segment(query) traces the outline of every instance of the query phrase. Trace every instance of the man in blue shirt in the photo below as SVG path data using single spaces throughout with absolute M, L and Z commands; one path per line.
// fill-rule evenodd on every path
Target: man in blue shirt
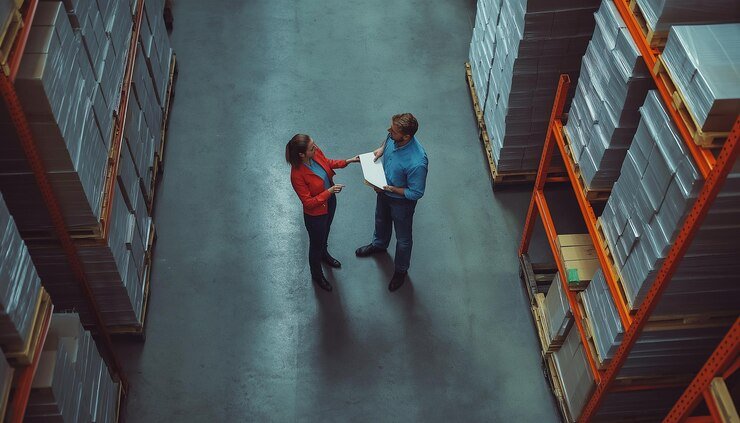
M 419 142 L 414 136 L 418 129 L 418 122 L 410 112 L 393 116 L 388 136 L 381 146 L 375 152 L 375 161 L 382 157 L 386 179 L 389 185 L 380 190 L 376 188 L 377 196 L 375 219 L 375 230 L 372 243 L 356 249 L 356 256 L 363 257 L 385 251 L 390 243 L 392 228 L 395 227 L 397 244 L 395 258 L 395 272 L 387 288 L 392 292 L 398 289 L 405 281 L 410 262 L 412 246 L 412 225 L 416 202 L 424 195 L 428 166 L 427 154 Z

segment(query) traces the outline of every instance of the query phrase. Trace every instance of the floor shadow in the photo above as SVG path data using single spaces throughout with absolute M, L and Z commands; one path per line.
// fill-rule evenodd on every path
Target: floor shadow
M 343 308 L 340 292 L 342 288 L 331 277 L 330 281 L 333 287 L 333 292 L 326 292 L 313 283 L 315 297 L 318 304 L 319 338 L 319 352 L 328 356 L 332 356 L 339 355 L 346 346 L 351 344 L 351 340 L 350 333 L 348 329 L 347 318 Z

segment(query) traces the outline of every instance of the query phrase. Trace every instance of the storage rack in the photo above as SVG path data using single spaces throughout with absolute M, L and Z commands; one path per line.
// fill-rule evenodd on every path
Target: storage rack
M 113 347 L 109 329 L 104 325 L 100 309 L 94 298 L 80 259 L 75 242 L 64 220 L 59 203 L 52 189 L 30 128 L 28 119 L 22 107 L 14 84 L 38 4 L 40 0 L 27 0 L 22 7 L 23 27 L 16 38 L 8 59 L 7 71 L 0 72 L 0 93 L 9 111 L 10 117 L 15 128 L 23 150 L 40 191 L 43 202 L 49 214 L 54 227 L 54 234 L 58 239 L 87 302 L 94 315 L 94 325 L 92 329 L 101 352 L 115 380 L 120 381 L 124 396 L 128 389 L 128 383 Z M 113 195 L 120 156 L 128 104 L 138 43 L 139 33 L 144 12 L 144 0 L 139 0 L 133 19 L 133 28 L 130 41 L 118 112 L 115 117 L 112 146 L 109 154 L 100 226 L 101 241 L 106 242 L 110 229 L 108 223 L 112 207 Z M 38 353 L 33 362 L 21 371 L 11 409 L 13 413 L 13 421 L 22 421 L 32 381 L 38 365 Z M 48 328 L 51 312 L 45 320 L 47 326 L 36 348 L 42 348 Z
M 568 152 L 563 129 L 563 110 L 570 83 L 568 75 L 561 75 L 540 163 L 519 249 L 519 256 L 527 254 L 537 215 L 541 218 L 551 250 L 561 274 L 566 274 L 556 245 L 557 233 L 544 192 L 545 182 L 552 182 L 550 165 L 556 145 L 562 157 L 581 212 L 594 246 L 610 292 L 625 331 L 622 341 L 615 355 L 606 367 L 599 368 L 595 358 L 586 350 L 587 359 L 596 387 L 578 420 L 586 423 L 594 417 L 607 392 L 615 392 L 621 390 L 645 390 L 667 385 L 659 381 L 655 383 L 633 384 L 628 387 L 614 385 L 617 375 L 658 303 L 662 293 L 670 280 L 740 152 L 740 116 L 737 120 L 718 154 L 711 149 L 698 146 L 672 99 L 672 94 L 659 74 L 659 52 L 651 47 L 647 33 L 641 28 L 633 0 L 613 0 L 626 24 L 652 76 L 669 115 L 675 124 L 702 176 L 706 181 L 677 238 L 669 252 L 640 308 L 633 313 L 625 299 L 619 282 L 619 275 L 612 264 L 605 238 L 600 231 L 594 211 Z M 588 345 L 581 315 L 574 292 L 570 291 L 566 281 L 563 277 L 562 282 L 574 315 L 575 327 L 584 345 Z M 737 360 L 738 348 L 738 335 L 725 340 L 732 344 L 725 348 L 719 348 L 710 359 L 716 361 Z M 701 392 L 690 387 L 685 396 L 696 398 Z M 705 377 L 698 382 L 705 389 Z M 737 332 L 737 322 L 731 331 Z M 681 407 L 685 415 L 690 412 Z
M 737 411 L 727 390 L 724 380 L 733 375 L 740 367 L 740 360 L 737 356 L 740 352 L 740 319 L 737 319 L 728 333 L 718 346 L 707 362 L 666 417 L 665 421 L 670 423 L 688 421 L 713 423 L 732 422 L 731 417 L 737 418 Z M 689 415 L 700 402 L 703 396 L 711 416 L 701 416 L 689 419 Z

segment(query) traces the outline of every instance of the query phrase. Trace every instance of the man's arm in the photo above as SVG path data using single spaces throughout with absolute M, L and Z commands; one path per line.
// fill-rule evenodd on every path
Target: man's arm
M 424 195 L 427 173 L 427 165 L 419 165 L 412 169 L 407 176 L 407 181 L 408 187 L 385 186 L 384 190 L 403 196 L 407 199 L 412 200 L 418 200 Z
M 389 133 L 388 135 L 384 141 L 383 141 L 378 149 L 374 150 L 374 161 L 376 161 L 383 155 L 385 146 L 386 146 L 388 138 L 391 137 Z

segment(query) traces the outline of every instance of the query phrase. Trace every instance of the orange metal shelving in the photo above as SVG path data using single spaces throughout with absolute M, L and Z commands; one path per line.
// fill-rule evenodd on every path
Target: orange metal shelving
M 687 421 L 706 421 L 712 423 L 721 423 L 725 421 L 710 391 L 710 386 L 714 378 L 726 379 L 736 372 L 740 366 L 740 360 L 737 356 L 740 352 L 740 318 L 735 321 L 731 329 L 715 350 L 707 362 L 666 417 L 663 423 L 677 423 Z M 711 416 L 706 416 L 689 418 L 689 415 L 701 401 L 703 396 Z
M 684 225 L 661 268 L 646 298 L 638 310 L 631 310 L 625 299 L 618 275 L 606 253 L 606 241 L 597 227 L 597 218 L 580 180 L 577 176 L 575 165 L 569 158 L 561 117 L 570 81 L 567 75 L 562 75 L 551 117 L 536 181 L 525 224 L 519 251 L 520 255 L 527 252 L 537 216 L 541 217 L 547 237 L 560 272 L 564 272 L 554 243 L 557 235 L 544 194 L 544 188 L 554 147 L 557 146 L 566 166 L 566 170 L 589 233 L 591 237 L 610 292 L 612 296 L 625 331 L 622 342 L 615 356 L 604 370 L 599 370 L 595 363 L 595 358 L 586 350 L 589 364 L 597 386 L 578 421 L 588 422 L 593 418 L 607 392 L 621 390 L 613 385 L 620 370 L 639 335 L 647 323 L 661 295 L 692 239 L 740 152 L 740 117 L 736 120 L 731 133 L 718 155 L 711 150 L 696 145 L 687 128 L 673 104 L 670 93 L 662 79 L 658 77 L 655 67 L 659 53 L 651 48 L 644 36 L 626 0 L 614 0 L 650 70 L 660 94 L 687 147 L 705 180 L 705 184 Z M 581 339 L 586 345 L 579 308 L 575 305 L 575 296 L 564 284 Z M 733 350 L 723 350 L 728 360 L 737 360 L 737 347 Z M 647 389 L 651 386 L 633 386 L 629 389 Z
M 594 357 L 586 350 L 589 366 L 597 386 L 582 414 L 579 421 L 590 422 L 606 392 L 610 391 L 618 373 L 642 330 L 647 323 L 662 293 L 699 227 L 740 152 L 740 117 L 738 117 L 732 131 L 715 161 L 714 165 L 677 239 L 673 245 L 641 307 L 631 315 L 612 267 L 602 248 L 596 248 L 611 293 L 625 329 L 623 340 L 617 352 L 605 369 L 599 370 Z M 570 82 L 568 75 L 561 75 L 544 147 L 519 249 L 519 255 L 527 253 L 537 215 L 541 218 L 547 238 L 561 274 L 565 274 L 555 242 L 557 234 L 544 193 L 547 176 L 555 145 L 557 145 L 566 165 L 570 181 L 590 235 L 595 246 L 600 247 L 606 244 L 596 227 L 597 220 L 580 181 L 576 176 L 574 166 L 569 160 L 563 135 L 561 117 Z M 568 290 L 567 282 L 563 282 L 579 334 L 583 343 L 587 345 L 586 337 L 574 293 Z M 648 389 L 651 385 L 634 385 L 630 389 Z

